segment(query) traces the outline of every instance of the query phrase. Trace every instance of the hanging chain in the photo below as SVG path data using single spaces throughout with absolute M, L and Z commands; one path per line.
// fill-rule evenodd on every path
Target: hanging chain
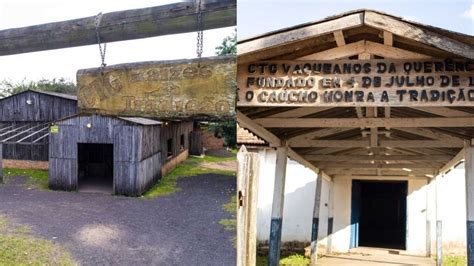
M 106 51 L 107 44 L 105 42 L 102 50 L 102 48 L 99 30 L 99 28 L 101 21 L 102 17 L 102 13 L 99 13 L 95 18 L 96 33 L 97 41 L 101 58 L 101 68 L 104 68 L 106 65 L 105 61 Z
M 201 0 L 198 0 L 198 7 L 197 24 L 198 28 L 197 41 L 197 57 L 200 59 L 202 57 L 203 49 L 203 36 L 202 19 L 201 4 L 202 6 Z

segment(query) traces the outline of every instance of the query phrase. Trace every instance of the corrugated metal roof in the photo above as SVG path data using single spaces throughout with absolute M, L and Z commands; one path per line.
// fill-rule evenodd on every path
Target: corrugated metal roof
M 0 101 L 6 99 L 19 95 L 24 93 L 31 92 L 47 95 L 57 97 L 63 98 L 65 99 L 77 101 L 77 96 L 73 95 L 60 93 L 50 92 L 41 91 L 37 90 L 33 90 L 29 89 L 15 94 L 13 94 L 3 98 L 0 98 Z
M 138 117 L 118 117 L 119 119 L 134 123 L 142 125 L 158 125 L 163 123 L 159 121 L 146 118 Z

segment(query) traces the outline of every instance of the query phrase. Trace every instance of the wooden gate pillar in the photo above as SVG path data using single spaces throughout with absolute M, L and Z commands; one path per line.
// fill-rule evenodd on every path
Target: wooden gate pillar
M 465 167 L 466 201 L 466 205 L 467 213 L 466 211 L 467 225 L 467 261 L 469 266 L 474 266 L 474 147 L 469 143 L 465 145 Z
M 317 261 L 317 249 L 318 235 L 319 225 L 320 207 L 321 199 L 322 181 L 323 177 L 321 172 L 317 177 L 316 183 L 316 187 L 314 203 L 313 214 L 312 224 L 311 245 L 311 265 L 316 265 Z
M 269 266 L 278 266 L 280 257 L 281 238 L 282 224 L 282 219 L 284 204 L 285 181 L 286 177 L 287 151 L 288 147 L 278 147 L 276 154 L 276 160 L 275 177 L 272 209 L 271 224 L 269 242 L 269 249 L 268 260 Z

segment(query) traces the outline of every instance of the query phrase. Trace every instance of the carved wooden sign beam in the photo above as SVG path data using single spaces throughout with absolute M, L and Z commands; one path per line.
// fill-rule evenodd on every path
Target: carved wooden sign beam
M 79 90 L 78 95 L 78 106 L 81 112 L 88 113 L 96 113 L 108 115 L 133 116 L 149 117 L 167 119 L 188 119 L 217 120 L 235 117 L 235 56 L 228 57 L 215 57 L 187 60 L 165 61 L 134 63 L 82 70 L 78 70 L 77 77 Z
M 406 106 L 474 106 L 474 61 L 442 60 L 437 59 L 429 60 L 414 59 L 398 60 L 379 59 L 375 60 L 341 60 L 325 61 L 303 60 L 281 61 L 265 61 L 238 65 L 238 106 L 245 107 L 251 106 L 282 107 L 327 107 L 362 106 L 368 107 L 385 106 L 401 107 Z

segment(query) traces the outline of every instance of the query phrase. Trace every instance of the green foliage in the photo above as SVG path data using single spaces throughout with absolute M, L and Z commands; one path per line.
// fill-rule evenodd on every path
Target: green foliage
M 29 233 L 31 229 L 27 226 L 21 225 L 13 225 L 4 218 L 0 216 L 0 265 L 76 265 L 67 252 L 62 248 L 54 244 L 53 242 L 33 237 Z
M 63 93 L 76 95 L 77 91 L 77 86 L 72 82 L 61 78 L 59 79 L 54 79 L 52 80 L 44 79 L 37 81 L 31 81 L 23 80 L 20 82 L 15 83 L 8 80 L 4 80 L 0 82 L 0 98 L 6 97 L 15 94 L 28 90 L 35 90 L 48 92 Z
M 216 48 L 216 55 L 222 56 L 223 55 L 236 55 L 237 53 L 237 36 L 236 29 L 233 34 L 230 36 L 225 37 L 221 44 L 217 47 Z
M 180 191 L 180 188 L 176 185 L 179 178 L 194 176 L 204 174 L 217 174 L 233 176 L 235 175 L 235 171 L 230 171 L 215 169 L 199 166 L 199 163 L 205 161 L 205 159 L 197 158 L 188 158 L 186 161 L 180 164 L 174 169 L 169 173 L 163 177 L 159 182 L 148 191 L 144 195 L 145 198 L 152 198 L 169 195 L 176 192 Z
M 289 265 L 287 266 L 294 265 L 309 265 L 310 263 L 310 259 L 303 256 L 303 255 L 298 254 L 295 254 L 287 256 L 282 256 L 280 259 L 280 265 Z M 256 266 L 267 266 L 268 264 L 268 260 L 267 256 L 257 256 Z
M 224 138 L 224 143 L 226 147 L 232 148 L 236 148 L 237 141 L 236 137 L 237 131 L 236 124 L 236 120 L 226 120 L 228 121 L 213 122 L 209 124 L 208 130 L 209 130 L 215 134 L 213 135 L 219 138 Z
M 448 256 L 443 256 L 443 265 L 448 266 L 462 266 L 467 265 L 467 258 L 466 256 L 462 256 L 446 255 Z
M 43 189 L 48 189 L 48 170 L 26 169 L 8 168 L 4 168 L 3 171 L 5 179 L 7 180 L 12 177 L 17 176 L 24 176 L 28 177 L 27 185 L 33 187 Z

